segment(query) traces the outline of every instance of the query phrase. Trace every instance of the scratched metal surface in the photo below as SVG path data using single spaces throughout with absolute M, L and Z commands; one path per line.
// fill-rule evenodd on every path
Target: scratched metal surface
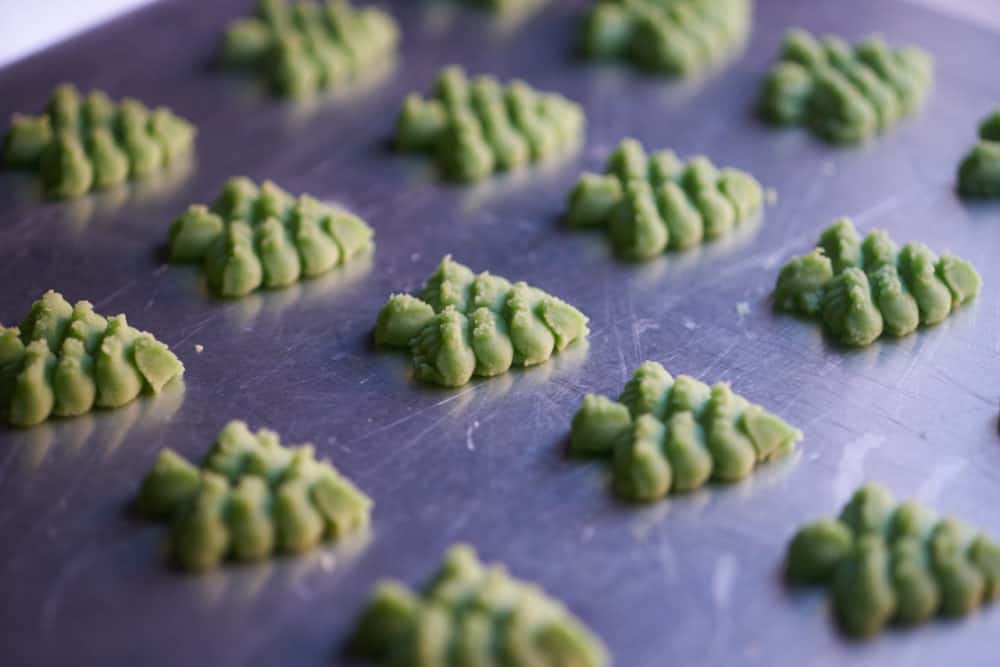
M 404 25 L 403 62 L 376 88 L 307 108 L 278 103 L 210 64 L 220 28 L 251 2 L 182 0 L 153 6 L 0 72 L 0 116 L 41 107 L 51 86 L 64 79 L 171 106 L 200 126 L 197 159 L 188 170 L 134 190 L 63 204 L 41 203 L 30 177 L 0 174 L 0 321 L 16 322 L 42 290 L 55 288 L 155 332 L 187 362 L 186 389 L 117 411 L 0 435 L 0 648 L 4 664 L 142 665 L 350 665 L 339 647 L 378 576 L 421 582 L 450 543 L 463 539 L 564 600 L 608 643 L 618 665 L 884 665 L 994 665 L 1000 609 L 855 645 L 839 638 L 820 593 L 791 593 L 780 584 L 779 566 L 787 539 L 801 521 L 834 512 L 857 484 L 873 479 L 1000 534 L 996 375 L 1000 335 L 997 294 L 1000 206 L 963 204 L 951 194 L 955 165 L 972 141 L 974 124 L 1000 96 L 1000 43 L 995 34 L 909 5 L 849 0 L 822 3 L 763 0 L 745 57 L 700 81 L 669 83 L 624 69 L 580 64 L 570 56 L 581 2 L 555 2 L 518 26 L 493 25 L 480 15 L 427 3 L 387 2 Z M 376 500 L 373 532 L 365 542 L 196 578 L 164 567 L 161 526 L 132 519 L 125 510 L 141 476 L 164 445 L 198 458 L 231 417 L 278 429 L 290 443 L 311 440 Z M 567 461 L 562 453 L 570 418 L 586 391 L 616 394 L 634 367 L 647 358 L 712 382 L 722 380 L 800 426 L 807 436 L 797 457 L 761 469 L 748 480 L 639 509 L 617 504 L 606 491 L 601 466 Z M 432 391 L 411 381 L 405 355 L 374 352 L 369 341 L 374 316 L 390 291 L 414 289 L 447 251 L 473 267 L 534 283 L 580 306 L 593 320 L 589 344 L 538 368 L 450 391 Z M 982 298 L 933 330 L 849 353 L 835 348 L 812 325 L 772 314 L 767 297 L 780 261 L 809 248 L 823 226 L 840 214 L 972 259 L 986 279 Z M 373 262 L 289 289 L 224 304 L 205 298 L 194 270 L 165 266 L 160 254 L 170 220 L 189 203 L 208 200 L 237 172 L 341 202 L 369 220 L 378 232 Z M 781 195 L 760 226 L 737 238 L 635 267 L 614 260 L 601 234 L 570 233 L 557 223 L 568 187 L 583 168 L 598 168 L 610 148 L 625 135 L 751 170 Z M 585 105 L 589 121 L 587 148 L 566 163 L 464 189 L 439 185 L 423 160 L 393 155 L 384 147 L 402 94 L 429 88 L 437 67 L 450 62 L 562 91 Z M 921 116 L 862 148 L 835 150 L 799 132 L 771 132 L 750 116 L 759 80 L 790 24 L 857 37 L 875 31 L 924 45 L 936 55 L 939 78 Z

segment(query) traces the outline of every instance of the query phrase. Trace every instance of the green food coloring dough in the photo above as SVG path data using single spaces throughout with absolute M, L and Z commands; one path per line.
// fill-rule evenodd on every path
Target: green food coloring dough
M 71 84 L 62 84 L 53 91 L 45 112 L 37 116 L 15 114 L 3 144 L 3 161 L 8 167 L 37 170 L 46 196 L 61 199 L 75 198 L 90 192 L 145 178 L 161 171 L 190 153 L 196 134 L 194 126 L 162 106 L 150 111 L 139 101 L 129 98 L 114 103 L 103 91 L 93 91 L 84 96 Z
M 610 663 L 604 645 L 562 605 L 536 586 L 513 578 L 502 565 L 481 563 L 474 550 L 463 544 L 449 549 L 439 569 L 421 591 L 412 591 L 399 582 L 385 581 L 377 585 L 352 637 L 351 648 L 356 655 L 382 665 L 407 665 L 413 667 L 466 667 L 474 665 L 504 665 L 510 667 L 604 667 Z
M 434 156 L 442 175 L 449 180 L 464 182 L 478 181 L 498 171 L 506 171 L 532 163 L 550 161 L 571 151 L 582 139 L 585 121 L 581 107 L 560 95 L 540 92 L 522 81 L 513 81 L 504 85 L 491 76 L 481 76 L 470 81 L 461 67 L 449 66 L 440 71 L 432 97 L 426 99 L 413 93 L 407 97 L 397 120 L 396 145 L 400 150 L 430 153 Z
M 368 526 L 372 501 L 325 460 L 316 460 L 313 445 L 283 446 L 277 433 L 266 429 L 251 432 L 243 421 L 231 421 L 224 427 L 210 451 L 197 467 L 170 449 L 163 449 L 141 486 L 134 506 L 146 517 L 170 522 L 169 544 L 173 560 L 185 570 L 200 571 L 214 568 L 226 559 L 244 562 L 262 560 L 277 552 L 300 553 L 314 548 L 323 541 L 341 539 L 362 530 Z
M 699 156 L 684 162 L 668 149 L 647 155 L 640 142 L 626 138 L 608 158 L 604 174 L 584 173 L 569 195 L 566 221 L 574 227 L 605 227 L 616 252 L 627 259 L 649 260 L 668 250 L 681 250 L 727 235 L 736 227 L 759 214 L 763 206 L 763 191 L 759 182 L 746 172 L 731 168 L 717 169 L 707 157 Z
M 219 197 L 212 206 L 192 205 L 172 224 L 169 236 L 168 252 L 171 262 L 203 264 L 210 290 L 223 297 L 241 297 L 258 289 L 285 287 L 302 279 L 317 276 L 371 251 L 373 247 L 373 230 L 361 219 L 341 209 L 321 202 L 308 195 L 292 196 L 270 181 L 258 186 L 248 179 L 238 176 L 228 181 Z
M 807 524 L 798 531 L 790 543 L 786 563 L 786 576 L 795 585 L 822 585 L 829 588 L 836 618 L 846 634 L 862 637 L 874 635 L 890 624 L 910 626 L 925 622 L 936 616 L 959 617 L 1000 596 L 1000 544 L 952 518 L 939 519 L 923 507 L 911 502 L 899 503 L 883 488 L 876 484 L 858 488 L 837 519 L 825 519 Z
M 996 110 L 979 125 L 979 141 L 960 164 L 958 174 L 958 190 L 963 197 L 974 198 L 1000 198 L 1000 110 Z
M 255 69 L 276 94 L 292 97 L 304 97 L 322 90 L 334 89 L 363 78 L 394 59 L 399 40 L 399 29 L 393 18 L 384 11 L 373 7 L 355 8 L 348 0 L 304 1 L 290 4 L 284 0 L 260 0 L 256 17 L 234 20 L 226 30 L 223 48 L 223 59 L 230 65 Z
M 685 76 L 701 71 L 725 60 L 745 42 L 752 24 L 752 0 L 596 0 L 586 16 L 583 26 L 582 45 L 584 53 L 593 58 L 627 60 L 644 69 L 674 75 Z
M 22 427 L 37 425 L 52 416 L 63 417 L 78 416 L 89 412 L 94 408 L 118 408 L 130 402 L 142 394 L 156 394 L 169 382 L 183 375 L 184 366 L 168 348 L 151 334 L 131 327 L 123 314 L 107 318 L 95 313 L 91 302 L 81 301 L 72 306 L 61 294 L 50 290 L 34 303 L 19 327 L 0 327 L 0 408 L 11 425 Z
M 474 376 L 490 377 L 505 373 L 513 366 L 530 366 L 542 363 L 571 344 L 586 338 L 588 318 L 575 308 L 559 299 L 523 282 L 511 283 L 504 278 L 485 272 L 476 275 L 467 267 L 446 256 L 424 286 L 419 298 L 408 294 L 393 294 L 377 316 L 374 341 L 379 345 L 410 348 L 417 378 L 425 382 L 450 387 L 464 386 Z
M 779 418 L 733 392 L 727 383 L 719 383 L 711 387 L 689 376 L 672 377 L 658 362 L 646 361 L 637 369 L 616 402 L 600 395 L 588 394 L 571 422 L 570 453 L 575 456 L 607 458 L 612 464 L 614 492 L 625 500 L 650 503 L 674 492 L 687 492 L 701 487 L 711 479 L 725 483 L 745 478 L 757 464 L 789 454 L 803 434 Z
M 915 331 L 918 326 L 938 324 L 959 306 L 977 297 L 981 284 L 980 276 L 969 263 L 949 253 L 937 256 L 923 243 L 908 243 L 901 250 L 882 230 L 873 230 L 863 241 L 849 218 L 840 218 L 822 233 L 817 248 L 810 253 L 793 258 L 780 269 L 773 297 L 776 309 L 822 320 L 832 335 L 846 345 L 863 346 L 870 344 L 882 335 L 905 336 Z
M 800 28 L 787 32 L 779 59 L 763 82 L 760 95 L 760 110 L 764 120 L 777 125 L 804 125 L 821 138 L 834 143 L 855 143 L 865 140 L 913 114 L 924 104 L 933 80 L 933 59 L 926 51 L 913 47 L 891 48 L 878 38 L 869 38 L 852 46 L 837 37 L 829 36 L 818 39 Z

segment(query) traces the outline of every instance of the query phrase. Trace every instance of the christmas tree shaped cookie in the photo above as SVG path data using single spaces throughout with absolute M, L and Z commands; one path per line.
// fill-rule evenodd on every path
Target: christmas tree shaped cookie
M 750 29 L 752 10 L 752 0 L 595 0 L 584 22 L 582 42 L 584 52 L 591 57 L 622 60 L 626 59 L 647 70 L 682 76 L 690 75 L 725 60 L 744 43 Z
M 449 549 L 439 570 L 421 592 L 414 592 L 396 582 L 383 582 L 377 586 L 354 634 L 352 648 L 360 656 L 382 665 L 410 665 L 414 667 L 439 667 L 445 665 L 504 665 L 510 667 L 552 666 L 565 667 L 605 667 L 609 662 L 604 645 L 559 603 L 536 586 L 514 579 L 501 565 L 483 565 L 471 548 L 460 544 Z
M 191 124 L 161 106 L 151 111 L 135 99 L 126 99 L 115 103 L 102 91 L 93 91 L 83 97 L 73 85 L 63 84 L 54 89 L 45 113 L 37 116 L 15 114 L 3 143 L 3 163 L 12 168 L 34 169 L 39 172 L 45 194 L 53 198 L 67 199 L 81 196 L 89 192 L 148 177 L 161 171 L 190 152 L 197 132 Z
M 303 97 L 321 90 L 334 89 L 361 78 L 394 59 L 399 40 L 398 27 L 390 15 L 374 7 L 356 8 L 347 0 L 301 1 L 291 5 L 285 0 L 260 0 L 257 16 L 233 21 L 226 31 L 223 50 L 224 60 L 234 66 L 254 68 L 276 93 L 286 96 Z
M 283 446 L 277 434 L 264 428 L 253 434 L 241 420 L 228 423 L 200 465 L 196 467 L 169 448 L 161 451 L 152 470 L 144 477 L 135 506 L 146 517 L 170 521 L 170 551 L 175 562 L 187 571 L 212 569 L 225 559 L 256 562 L 277 552 L 298 553 L 313 549 L 324 540 L 341 539 L 368 526 L 372 501 L 324 460 L 316 461 L 313 445 Z
M 960 164 L 958 175 L 958 189 L 962 196 L 972 198 L 1000 198 L 1000 109 L 992 113 L 980 124 L 978 132 L 980 140 Z
M 759 214 L 763 204 L 762 187 L 750 174 L 734 168 L 717 169 L 707 158 L 699 156 L 683 162 L 672 151 L 666 150 L 647 156 L 641 144 L 633 139 L 625 139 L 609 157 L 604 175 L 585 173 L 569 195 L 567 221 L 573 227 L 605 226 L 616 251 L 623 257 L 639 260 L 652 259 L 668 249 L 684 249 L 729 234 L 734 228 Z
M 927 96 L 933 80 L 933 60 L 927 52 L 914 47 L 890 48 L 880 39 L 872 38 L 851 46 L 839 38 L 830 36 L 819 39 L 799 28 L 787 33 L 778 62 L 766 77 L 761 90 L 760 111 L 766 121 L 779 125 L 805 125 L 824 140 L 837 143 L 859 142 L 883 131 L 919 109 Z
M 822 520 L 807 524 L 798 531 L 789 546 L 786 573 L 790 582 L 797 585 L 822 585 L 829 588 L 836 617 L 842 629 L 849 635 L 865 637 L 876 634 L 888 625 L 911 626 L 926 622 L 935 616 L 956 617 L 965 615 L 1000 596 L 1000 545 L 985 535 L 952 518 L 939 519 L 915 502 L 898 503 L 882 486 L 868 485 L 857 490 L 838 518 Z
M 539 92 L 521 80 L 502 85 L 494 77 L 482 76 L 470 81 L 461 67 L 449 66 L 440 72 L 432 97 L 426 99 L 414 94 L 407 97 L 397 120 L 396 143 L 399 150 L 432 153 L 443 176 L 453 181 L 468 182 L 480 180 L 498 171 L 507 171 L 527 164 L 549 161 L 567 153 L 579 144 L 584 130 L 584 114 L 578 105 L 557 94 Z
M 373 231 L 365 222 L 344 210 L 323 203 L 307 195 L 293 197 L 269 180 L 258 187 L 247 178 L 238 177 L 230 180 L 212 207 L 193 205 L 172 224 L 168 249 L 171 262 L 201 263 L 205 271 L 209 288 L 220 296 L 240 297 L 259 289 L 284 287 L 305 278 L 317 276 L 372 250 Z
M 659 363 L 647 361 L 638 368 L 616 402 L 599 395 L 588 394 L 572 422 L 569 451 L 573 456 L 609 458 L 612 462 L 614 491 L 623 499 L 638 502 L 653 502 L 672 492 L 686 492 L 699 488 L 712 479 L 722 482 L 736 481 L 749 475 L 756 465 L 790 453 L 802 436 L 801 432 L 759 406 L 732 392 L 728 384 L 719 383 L 711 387 L 689 376 L 672 377 Z
M 150 334 L 129 326 L 124 315 L 106 318 L 94 312 L 91 302 L 80 301 L 73 306 L 57 292 L 49 291 L 36 301 L 19 327 L 0 327 L 0 411 L 6 414 L 7 421 L 14 426 L 31 426 L 44 421 L 51 416 L 65 417 L 82 415 L 96 408 L 118 408 L 130 402 L 142 394 L 157 394 L 167 383 L 183 374 L 184 366 L 168 348 Z
M 485 272 L 476 275 L 467 267 L 446 256 L 426 283 L 418 298 L 408 294 L 393 294 L 378 315 L 375 332 L 375 343 L 380 345 L 410 348 L 417 377 L 425 382 L 451 387 L 463 386 L 474 376 L 490 377 L 507 372 L 511 366 L 530 366 L 542 363 L 571 344 L 586 337 L 588 318 L 575 308 L 555 297 L 522 282 L 512 284 L 504 278 Z
M 817 248 L 808 254 L 792 258 L 780 271 L 774 293 L 774 301 L 777 309 L 810 317 L 819 317 L 831 334 L 846 345 L 863 346 L 872 343 L 884 333 L 894 336 L 907 336 L 919 326 L 938 324 L 954 310 L 977 296 L 981 283 L 979 275 L 969 263 L 949 253 L 937 256 L 923 243 L 908 243 L 901 249 L 881 230 L 871 231 L 863 241 L 849 219 L 841 218 L 823 232 Z

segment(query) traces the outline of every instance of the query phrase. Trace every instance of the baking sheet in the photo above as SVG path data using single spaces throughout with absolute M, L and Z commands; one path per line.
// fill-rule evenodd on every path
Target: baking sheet
M 672 82 L 619 67 L 580 63 L 572 49 L 583 2 L 554 2 L 518 23 L 500 23 L 447 3 L 383 2 L 402 21 L 405 37 L 400 64 L 376 87 L 304 107 L 261 96 L 250 80 L 217 70 L 212 58 L 226 20 L 250 12 L 251 1 L 162 2 L 0 72 L 0 117 L 42 108 L 52 86 L 63 80 L 172 107 L 199 126 L 196 161 L 185 170 L 133 189 L 65 204 L 41 202 L 30 176 L 0 173 L 0 322 L 15 323 L 43 291 L 52 287 L 156 333 L 187 363 L 186 390 L 117 410 L 21 431 L 0 430 L 0 648 L 3 664 L 284 665 L 352 664 L 339 649 L 376 579 L 386 576 L 422 583 L 451 542 L 463 540 L 559 597 L 607 642 L 618 665 L 994 665 L 1000 609 L 856 644 L 839 637 L 821 592 L 790 592 L 780 583 L 780 564 L 788 538 L 802 521 L 836 512 L 857 484 L 872 479 L 1000 535 L 996 372 L 1000 350 L 1000 312 L 997 299 L 1000 205 L 962 203 L 952 194 L 955 165 L 973 142 L 975 124 L 1000 98 L 1000 41 L 994 33 L 902 2 L 759 0 L 754 29 L 743 58 L 699 80 Z M 176 574 L 163 565 L 163 527 L 131 518 L 124 509 L 162 446 L 200 458 L 222 425 L 232 417 L 275 428 L 290 442 L 310 441 L 377 501 L 367 540 L 199 577 Z M 601 465 L 568 461 L 563 453 L 571 417 L 586 391 L 615 395 L 637 365 L 648 358 L 710 382 L 722 380 L 800 427 L 807 436 L 795 458 L 763 467 L 747 480 L 640 508 L 619 504 L 607 491 Z M 369 338 L 375 315 L 390 292 L 416 289 L 446 252 L 474 268 L 533 283 L 577 305 L 592 317 L 590 343 L 540 367 L 446 392 L 413 383 L 406 355 L 373 351 Z M 851 352 L 834 348 L 814 325 L 771 313 L 768 296 L 781 261 L 812 246 L 824 225 L 846 213 L 863 229 L 885 227 L 897 241 L 920 240 L 971 259 L 986 281 L 981 298 L 930 331 Z M 209 201 L 237 173 L 341 203 L 370 221 L 378 235 L 373 261 L 288 289 L 228 303 L 207 298 L 196 270 L 164 265 L 162 249 L 170 221 L 190 203 Z M 780 195 L 759 226 L 738 237 L 636 266 L 617 261 L 602 234 L 570 231 L 558 224 L 567 192 L 582 169 L 598 169 L 620 138 L 627 136 L 749 170 Z M 566 162 L 464 188 L 439 184 L 426 160 L 393 154 L 386 145 L 403 94 L 429 90 L 438 67 L 451 62 L 563 92 L 587 107 L 586 148 Z M 789 24 L 856 38 L 875 32 L 933 50 L 938 67 L 934 91 L 923 113 L 860 149 L 834 149 L 799 131 L 772 131 L 751 117 L 757 88 Z

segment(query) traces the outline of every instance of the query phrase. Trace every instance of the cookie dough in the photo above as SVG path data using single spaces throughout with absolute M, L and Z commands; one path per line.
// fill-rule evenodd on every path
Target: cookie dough
M 925 622 L 937 615 L 949 617 L 963 616 L 1000 595 L 1000 544 L 954 519 L 938 519 L 921 506 L 911 502 L 899 503 L 882 487 L 868 484 L 856 491 L 837 519 L 826 519 L 807 524 L 797 532 L 790 544 L 786 564 L 786 577 L 795 585 L 823 585 L 829 587 L 836 616 L 845 634 L 862 637 L 873 636 L 889 624 L 910 626 Z
M 582 46 L 585 53 L 594 58 L 629 60 L 643 69 L 681 76 L 686 76 L 703 70 L 726 59 L 744 44 L 750 29 L 752 13 L 752 0 L 676 0 L 669 2 L 654 0 L 595 0 L 583 24 Z
M 633 139 L 625 139 L 609 157 L 604 175 L 585 173 L 570 193 L 566 220 L 571 226 L 581 227 L 604 226 L 617 253 L 626 258 L 636 260 L 652 259 L 666 250 L 685 249 L 728 234 L 737 226 L 759 214 L 763 206 L 763 191 L 759 182 L 746 172 L 731 168 L 717 169 L 707 157 L 699 156 L 682 162 L 671 150 L 659 151 L 648 156 L 640 143 Z
M 884 334 L 903 336 L 910 334 L 919 326 L 937 324 L 960 306 L 975 298 L 980 290 L 981 279 L 971 264 L 947 252 L 938 257 L 923 243 L 909 243 L 900 250 L 884 231 L 874 229 L 863 241 L 850 220 L 842 217 L 823 232 L 817 248 L 810 253 L 793 258 L 781 268 L 774 292 L 775 307 L 779 310 L 821 319 L 831 334 L 846 345 L 859 346 L 868 345 Z
M 504 664 L 513 667 L 527 667 L 539 665 L 586 667 L 603 667 L 609 664 L 606 649 L 598 639 L 559 603 L 536 586 L 513 578 L 502 565 L 483 565 L 471 547 L 457 544 L 448 551 L 440 568 L 421 592 L 415 592 L 396 582 L 386 581 L 377 585 L 355 631 L 351 645 L 354 653 L 377 664 L 431 667 Z
M 960 164 L 958 175 L 958 188 L 961 196 L 971 198 L 1000 198 L 1000 108 L 985 119 L 979 126 L 979 141 Z
M 317 276 L 371 251 L 373 247 L 373 230 L 361 219 L 341 209 L 321 202 L 307 195 L 294 197 L 270 181 L 266 181 L 259 187 L 247 178 L 237 177 L 227 183 L 222 193 L 211 207 L 193 205 L 174 222 L 170 230 L 168 250 L 171 262 L 203 264 L 210 290 L 223 297 L 241 297 L 258 289 L 285 287 L 302 279 Z
M 915 113 L 924 103 L 933 81 L 933 59 L 926 51 L 913 47 L 891 48 L 878 38 L 867 39 L 852 46 L 838 37 L 829 36 L 818 39 L 802 29 L 792 29 L 787 33 L 779 59 L 763 82 L 760 97 L 760 112 L 765 120 L 776 125 L 804 125 L 820 137 L 834 143 L 854 143 L 862 141 Z
M 573 419 L 570 437 L 570 453 L 574 456 L 611 459 L 613 473 L 613 487 L 617 495 L 629 501 L 653 502 L 672 492 L 685 492 L 700 488 L 711 479 L 730 483 L 748 476 L 756 464 L 789 454 L 803 434 L 779 418 L 733 392 L 727 383 L 719 383 L 711 387 L 689 376 L 672 377 L 660 363 L 647 361 L 638 368 L 617 401 L 589 393 Z
M 162 106 L 150 111 L 139 101 L 128 98 L 115 103 L 102 91 L 93 91 L 84 96 L 71 84 L 62 84 L 53 91 L 45 113 L 37 116 L 15 114 L 3 144 L 3 161 L 8 167 L 37 170 L 46 196 L 59 199 L 76 198 L 91 191 L 108 188 L 155 174 L 191 152 L 196 133 L 194 126 Z
M 316 461 L 313 445 L 283 446 L 277 433 L 262 428 L 253 434 L 242 420 L 229 422 L 198 467 L 168 448 L 161 451 L 152 470 L 143 479 L 135 506 L 146 517 L 170 522 L 170 550 L 174 561 L 183 569 L 197 571 L 211 569 L 227 558 L 236 561 L 257 561 L 278 552 L 299 553 L 316 547 L 321 541 L 341 539 L 368 526 L 372 501 L 325 460 Z
M 493 77 L 481 76 L 469 82 L 463 69 L 457 66 L 448 66 L 439 74 L 433 95 L 426 99 L 414 93 L 407 97 L 397 120 L 396 145 L 401 150 L 433 154 L 443 177 L 460 182 L 478 181 L 498 171 L 506 171 L 529 164 L 552 160 L 571 151 L 582 139 L 585 121 L 582 108 L 559 94 L 539 92 L 521 80 L 502 85 Z
M 375 344 L 411 349 L 416 375 L 422 381 L 449 387 L 463 386 L 474 376 L 490 377 L 507 372 L 511 366 L 530 366 L 542 363 L 571 344 L 586 337 L 588 318 L 575 308 L 555 297 L 522 282 L 512 284 L 504 278 L 485 272 L 476 275 L 467 267 L 446 256 L 424 286 L 419 298 L 406 294 L 393 294 L 376 319 Z
M 37 300 L 19 327 L 0 327 L 0 408 L 11 425 L 23 427 L 39 424 L 51 416 L 64 417 L 83 415 L 95 408 L 118 408 L 130 402 L 142 394 L 156 394 L 169 382 L 183 375 L 184 366 L 174 354 L 151 334 L 129 326 L 124 314 L 106 318 L 94 312 L 91 302 L 81 301 L 72 306 L 61 294 L 50 290 Z
M 276 94 L 292 97 L 304 97 L 322 90 L 334 89 L 361 78 L 394 58 L 399 44 L 399 29 L 393 18 L 385 12 L 373 7 L 355 8 L 348 0 L 304 1 L 290 4 L 285 0 L 260 0 L 256 17 L 235 20 L 227 27 L 223 47 L 223 58 L 229 65 L 254 69 Z

